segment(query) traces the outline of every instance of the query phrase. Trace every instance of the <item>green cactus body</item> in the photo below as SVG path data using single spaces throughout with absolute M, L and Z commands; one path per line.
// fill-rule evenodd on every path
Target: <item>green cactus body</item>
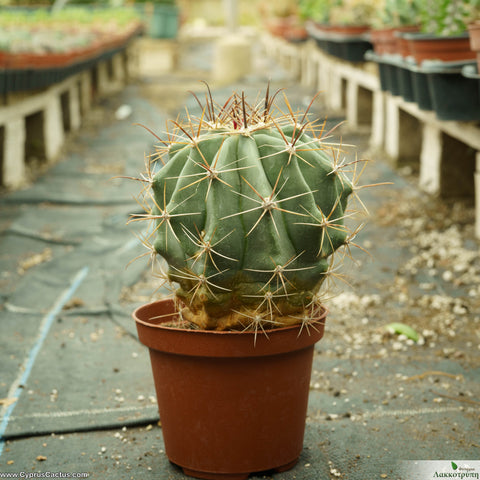
M 330 268 L 330 256 L 341 246 L 348 242 L 349 232 L 344 224 L 348 198 L 354 189 L 352 183 L 341 170 L 330 150 L 315 134 L 309 123 L 299 127 L 295 116 L 283 116 L 274 120 L 266 110 L 261 117 L 254 108 L 247 119 L 243 102 L 243 121 L 238 120 L 239 97 L 235 97 L 229 116 L 225 115 L 220 129 L 217 121 L 211 128 L 203 119 L 197 125 L 199 133 L 195 138 L 191 134 L 177 135 L 169 148 L 169 160 L 152 180 L 154 203 L 152 215 L 156 222 L 154 248 L 167 262 L 169 280 L 178 284 L 177 296 L 184 302 L 187 318 L 203 328 L 243 328 L 261 319 L 267 324 L 300 323 L 299 317 L 315 303 L 316 295 Z

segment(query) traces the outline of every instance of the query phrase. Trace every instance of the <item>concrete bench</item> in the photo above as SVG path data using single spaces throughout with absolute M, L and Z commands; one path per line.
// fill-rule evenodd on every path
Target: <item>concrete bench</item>
M 123 88 L 127 79 L 132 73 L 130 64 L 135 58 L 129 47 L 108 58 L 96 63 L 94 67 L 71 76 L 60 82 L 40 91 L 11 93 L 5 95 L 0 110 L 0 185 L 9 188 L 17 188 L 26 182 L 27 164 L 30 155 L 50 163 L 56 159 L 64 143 L 67 134 L 80 128 L 83 118 L 90 109 L 94 98 Z

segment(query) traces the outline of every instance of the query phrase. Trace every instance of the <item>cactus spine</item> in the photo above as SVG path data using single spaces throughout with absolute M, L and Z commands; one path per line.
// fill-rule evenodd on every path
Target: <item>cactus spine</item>
M 294 114 L 286 98 L 287 112 L 280 112 L 267 88 L 265 99 L 257 105 L 248 105 L 243 95 L 233 94 L 223 106 L 216 106 L 208 90 L 204 107 L 198 99 L 203 115 L 194 119 L 188 113 L 186 122 L 173 122 L 174 130 L 159 149 L 159 155 L 164 165 L 155 175 L 150 174 L 143 178 L 149 187 L 142 192 L 147 213 L 133 218 L 153 220 L 153 227 L 146 237 L 153 255 L 157 253 L 168 262 L 167 280 L 177 285 L 176 296 L 181 302 L 183 318 L 205 329 L 265 329 L 277 326 L 308 322 L 319 305 L 319 290 L 331 270 L 333 254 L 342 246 L 349 246 L 354 233 L 345 224 L 345 219 L 353 214 L 347 210 L 348 197 L 355 193 L 356 178 L 349 179 L 340 158 L 340 150 L 324 139 L 322 126 L 308 120 L 307 114 Z

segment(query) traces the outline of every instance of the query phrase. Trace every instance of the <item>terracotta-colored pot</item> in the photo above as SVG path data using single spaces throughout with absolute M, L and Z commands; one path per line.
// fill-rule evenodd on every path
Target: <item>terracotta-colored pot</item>
M 300 25 L 293 25 L 287 30 L 286 35 L 286 39 L 293 42 L 298 42 L 306 40 L 308 37 L 308 33 L 305 27 Z
M 356 36 L 364 34 L 370 32 L 370 27 L 366 25 L 336 25 L 334 24 L 330 26 L 329 31 L 336 34 L 351 36 Z
M 401 57 L 405 58 L 410 55 L 410 51 L 408 41 L 404 38 L 403 34 L 408 33 L 415 33 L 419 32 L 419 26 L 415 25 L 411 25 L 407 26 L 403 26 L 396 29 L 393 35 L 394 37 L 395 44 L 393 48 L 394 49 L 393 53 L 399 54 Z
M 395 45 L 394 28 L 387 28 L 383 29 L 375 29 L 370 32 L 370 40 L 373 46 L 374 52 L 379 55 L 393 53 Z
M 75 62 L 77 55 L 76 51 L 69 51 L 71 52 L 55 53 L 48 53 L 32 55 L 32 68 L 52 68 L 65 67 Z
M 466 35 L 447 37 L 419 34 L 406 35 L 410 51 L 410 55 L 415 58 L 418 64 L 425 60 L 458 61 L 473 59 L 475 58 L 475 53 L 471 51 L 469 36 Z
M 476 53 L 478 71 L 480 72 L 480 22 L 476 22 L 476 23 L 469 25 L 468 30 L 469 31 L 470 45 L 471 50 Z
M 268 336 L 261 332 L 224 332 L 182 329 L 162 326 L 177 317 L 173 300 L 162 300 L 140 307 L 134 312 L 139 338 L 149 349 L 165 445 L 166 454 L 171 462 L 180 466 L 186 475 L 207 479 L 247 479 L 250 473 L 271 470 L 284 471 L 294 466 L 302 450 L 314 345 L 323 335 L 326 310 L 319 312 L 317 323 L 307 331 L 297 326 L 268 330 Z
M 267 30 L 274 36 L 285 38 L 287 33 L 291 26 L 291 21 L 289 17 L 274 17 L 267 20 L 266 23 Z
M 374 52 L 378 54 L 402 54 L 403 52 L 402 44 L 400 40 L 400 34 L 408 32 L 417 32 L 420 28 L 417 26 L 411 25 L 395 27 L 371 30 L 369 33 L 371 42 L 374 48 Z
M 8 62 L 10 58 L 10 55 L 6 52 L 0 50 L 0 68 L 5 68 L 8 66 Z
M 333 28 L 333 27 L 331 24 L 322 22 L 312 22 L 316 29 L 324 33 L 326 32 L 330 32 Z
M 478 22 L 468 26 L 468 27 L 470 42 L 471 49 L 474 51 L 480 51 L 480 22 Z

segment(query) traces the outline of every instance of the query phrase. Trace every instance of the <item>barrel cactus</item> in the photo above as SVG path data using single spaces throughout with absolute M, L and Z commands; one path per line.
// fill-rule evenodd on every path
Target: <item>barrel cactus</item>
M 283 113 L 267 90 L 265 98 L 255 105 L 248 104 L 244 96 L 235 93 L 219 107 L 208 92 L 204 105 L 196 98 L 202 109 L 202 115 L 194 119 L 187 111 L 186 120 L 172 122 L 174 127 L 159 147 L 158 156 L 163 164 L 157 172 L 141 177 L 147 186 L 142 192 L 146 213 L 132 216 L 134 220 L 145 219 L 152 221 L 152 227 L 143 239 L 153 254 L 159 254 L 168 264 L 166 279 L 175 286 L 181 317 L 203 329 L 263 329 L 294 324 L 309 324 L 320 304 L 320 288 L 331 271 L 333 254 L 341 247 L 351 245 L 356 228 L 346 226 L 345 220 L 354 214 L 346 208 L 349 197 L 356 194 L 356 175 L 349 179 L 346 171 L 355 172 L 356 161 L 348 166 L 342 161 L 339 147 L 326 141 L 322 126 L 308 119 L 308 113 L 294 113 L 286 99 Z

